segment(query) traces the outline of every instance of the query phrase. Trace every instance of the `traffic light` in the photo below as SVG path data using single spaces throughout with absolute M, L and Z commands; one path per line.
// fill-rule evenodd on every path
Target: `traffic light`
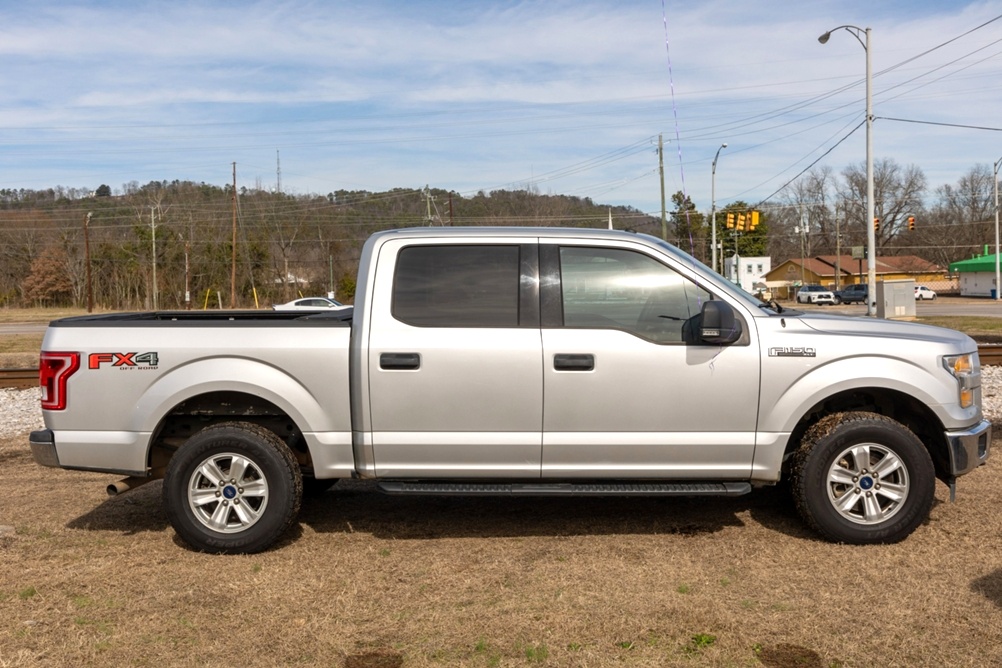
M 879 232 L 880 228 L 880 218 L 875 216 L 874 221 L 874 230 L 875 232 Z
M 737 213 L 737 230 L 740 232 L 744 232 L 746 229 L 746 213 Z
M 726 225 L 727 229 L 735 229 L 735 214 L 729 211 L 726 215 Z
M 908 230 L 910 231 L 914 231 L 915 229 L 915 217 L 913 216 L 908 216 L 907 223 L 908 221 Z
M 759 212 L 754 210 L 750 212 L 750 221 L 748 227 L 749 231 L 754 231 L 757 227 L 759 223 Z

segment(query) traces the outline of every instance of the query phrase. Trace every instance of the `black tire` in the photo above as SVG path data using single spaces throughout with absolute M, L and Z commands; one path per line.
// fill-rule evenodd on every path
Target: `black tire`
M 163 501 L 168 518 L 178 535 L 193 548 L 205 552 L 234 554 L 259 552 L 266 549 L 282 536 L 298 515 L 303 492 L 303 484 L 300 469 L 291 451 L 276 434 L 258 425 L 242 422 L 229 422 L 207 427 L 187 440 L 169 462 L 163 485 Z
M 928 451 L 915 435 L 901 424 L 887 417 L 867 412 L 848 412 L 828 416 L 809 429 L 793 459 L 792 488 L 797 509 L 807 524 L 829 540 L 851 544 L 885 544 L 901 541 L 914 531 L 928 516 L 935 495 L 935 470 Z

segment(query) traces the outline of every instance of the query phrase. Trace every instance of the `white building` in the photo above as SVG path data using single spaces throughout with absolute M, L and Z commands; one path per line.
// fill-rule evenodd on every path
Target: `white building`
M 737 257 L 738 270 L 735 275 L 735 255 L 724 259 L 724 267 L 725 275 L 728 279 L 737 284 L 748 293 L 753 294 L 758 290 L 765 288 L 765 275 L 771 271 L 771 257 Z

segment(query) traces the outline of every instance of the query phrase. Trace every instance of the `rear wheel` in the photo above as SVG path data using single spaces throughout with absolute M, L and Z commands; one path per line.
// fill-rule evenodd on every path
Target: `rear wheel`
M 792 484 L 797 509 L 809 525 L 830 540 L 853 544 L 892 543 L 904 539 L 927 517 L 934 498 L 935 472 L 929 453 L 915 435 L 898 422 L 874 413 L 852 412 L 829 415 L 809 430 L 794 458 Z
M 232 422 L 211 426 L 192 436 L 172 458 L 167 468 L 163 488 L 163 500 L 169 520 L 179 536 L 196 550 L 217 553 L 250 553 L 262 551 L 274 543 L 290 526 L 299 512 L 303 488 L 299 466 L 286 444 L 271 431 L 250 423 Z

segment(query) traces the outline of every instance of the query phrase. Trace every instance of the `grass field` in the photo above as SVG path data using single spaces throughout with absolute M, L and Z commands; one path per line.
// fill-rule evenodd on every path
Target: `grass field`
M 736 499 L 484 499 L 385 497 L 361 482 L 349 482 L 305 503 L 299 523 L 279 547 L 257 556 L 211 556 L 190 551 L 176 540 L 161 508 L 159 481 L 117 498 L 105 497 L 104 488 L 115 476 L 44 469 L 32 463 L 23 439 L 0 441 L 0 554 L 0 666 L 65 666 L 123 664 L 142 666 L 535 666 L 985 666 L 1002 664 L 1002 489 L 991 464 L 960 481 L 957 503 L 949 503 L 946 487 L 940 484 L 930 520 L 902 544 L 857 548 L 821 542 L 803 527 L 782 489 L 767 489 Z

